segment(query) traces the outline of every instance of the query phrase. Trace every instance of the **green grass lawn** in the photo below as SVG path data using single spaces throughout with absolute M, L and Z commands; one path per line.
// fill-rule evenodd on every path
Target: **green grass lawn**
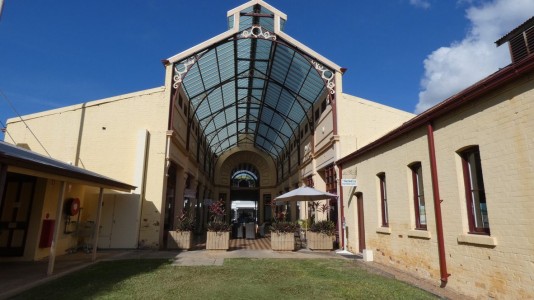
M 437 299 L 434 295 L 393 279 L 369 273 L 354 262 L 336 259 L 323 260 L 285 259 L 246 259 L 225 259 L 224 266 L 173 267 L 168 260 L 134 260 L 102 262 L 19 295 L 14 299 L 274 299 L 278 300 L 287 299 Z

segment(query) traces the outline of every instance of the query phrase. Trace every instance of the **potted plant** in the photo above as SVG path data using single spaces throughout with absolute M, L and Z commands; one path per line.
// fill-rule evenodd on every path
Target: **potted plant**
M 230 237 L 231 225 L 224 222 L 223 218 L 225 214 L 225 202 L 221 199 L 210 206 L 209 211 L 212 215 L 212 219 L 208 224 L 207 229 L 206 250 L 229 250 L 229 241 Z
M 313 250 L 333 250 L 333 243 L 335 235 L 336 228 L 334 222 L 327 220 L 323 220 L 315 223 L 310 226 L 310 231 L 308 235 L 307 242 L 308 247 Z
M 279 221 L 271 224 L 271 246 L 272 250 L 283 251 L 295 251 L 295 233 L 299 230 L 299 225 L 294 222 L 283 221 Z
M 181 215 L 177 219 L 176 225 L 174 231 L 169 231 L 169 234 L 167 246 L 168 249 L 180 249 L 189 250 L 192 246 L 192 244 L 194 225 L 195 224 L 193 214 L 189 211 L 187 209 L 183 209 Z

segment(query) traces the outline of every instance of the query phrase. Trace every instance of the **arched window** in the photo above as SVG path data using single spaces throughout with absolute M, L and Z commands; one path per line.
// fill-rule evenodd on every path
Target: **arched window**
M 387 200 L 386 179 L 386 174 L 382 172 L 382 173 L 377 174 L 378 180 L 379 178 L 380 198 L 381 211 L 382 219 L 382 227 L 389 227 L 389 222 L 388 209 Z
M 235 188 L 259 188 L 259 173 L 253 165 L 249 164 L 241 164 L 232 170 L 231 182 L 231 186 Z
M 473 146 L 462 150 L 458 152 L 462 159 L 462 163 L 464 179 L 464 183 L 467 203 L 468 220 L 470 233 L 485 234 L 490 234 L 490 229 L 484 184 L 480 152 L 478 146 Z
M 415 222 L 415 229 L 423 230 L 427 230 L 426 213 L 426 207 L 425 202 L 423 180 L 422 167 L 421 162 L 416 162 L 409 165 L 409 167 L 411 170 L 412 179 L 413 197 L 414 204 Z

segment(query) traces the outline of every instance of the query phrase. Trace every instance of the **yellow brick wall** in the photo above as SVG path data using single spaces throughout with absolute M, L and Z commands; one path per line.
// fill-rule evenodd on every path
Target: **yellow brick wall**
M 25 121 L 52 157 L 104 175 L 123 182 L 139 186 L 136 167 L 143 166 L 138 161 L 140 133 L 148 132 L 148 144 L 145 197 L 143 202 L 139 242 L 141 246 L 158 247 L 160 230 L 162 219 L 161 213 L 165 167 L 165 151 L 169 104 L 165 89 L 162 87 L 66 107 L 25 116 Z M 6 137 L 6 142 L 28 144 L 31 150 L 44 154 L 45 152 L 23 123 L 14 118 L 7 121 L 10 135 Z M 139 187 L 134 193 L 141 192 Z
M 436 153 L 447 265 L 450 275 L 447 286 L 463 294 L 479 298 L 534 298 L 534 270 L 531 265 L 534 260 L 534 203 L 531 199 L 534 195 L 534 170 L 532 153 L 534 148 L 534 106 L 534 82 L 531 75 L 515 83 L 476 101 L 439 119 L 434 121 Z M 422 127 L 361 156 L 343 166 L 343 174 L 357 174 L 358 186 L 356 190 L 343 189 L 346 216 L 349 229 L 348 249 L 358 252 L 357 208 L 356 200 L 350 193 L 358 191 L 364 194 L 365 229 L 367 248 L 374 252 L 375 261 L 439 283 L 439 262 L 426 129 Z M 476 236 L 468 233 L 468 226 L 461 160 L 456 151 L 471 145 L 479 145 L 487 202 L 491 236 Z M 422 162 L 427 215 L 428 237 L 409 237 L 415 224 L 414 218 L 410 171 L 408 165 L 416 160 Z M 390 228 L 390 233 L 380 228 L 381 219 L 377 173 L 385 171 L 386 175 Z

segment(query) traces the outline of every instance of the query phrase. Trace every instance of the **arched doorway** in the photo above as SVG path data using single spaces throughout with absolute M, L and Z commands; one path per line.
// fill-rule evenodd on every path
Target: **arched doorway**
M 249 223 L 251 222 L 258 223 L 259 196 L 260 175 L 257 169 L 254 165 L 247 163 L 243 163 L 236 166 L 231 172 L 230 183 L 231 191 L 230 196 L 232 212 L 232 221 L 235 223 Z

